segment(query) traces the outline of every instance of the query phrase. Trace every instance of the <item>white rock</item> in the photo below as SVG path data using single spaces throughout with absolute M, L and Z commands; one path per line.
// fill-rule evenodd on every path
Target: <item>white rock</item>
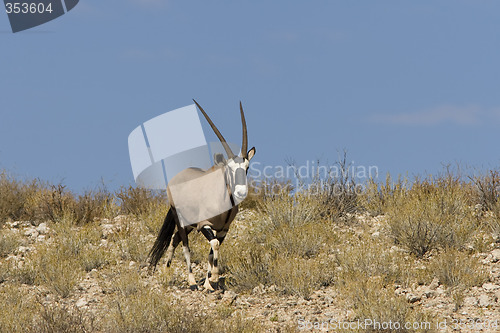
M 439 284 L 439 279 L 435 277 L 432 281 L 429 286 L 429 289 L 434 290 L 435 290 L 439 287 L 440 283 Z
M 423 294 L 426 298 L 431 298 L 435 297 L 436 294 L 435 291 L 428 289 L 424 289 Z
M 252 294 L 255 295 L 260 295 L 265 293 L 265 288 L 263 284 L 259 284 L 259 286 L 257 286 L 252 290 Z
M 413 303 L 417 302 L 421 300 L 421 297 L 417 295 L 409 294 L 406 296 L 409 303 Z
M 480 294 L 478 301 L 479 299 L 479 306 L 482 307 L 487 307 L 492 305 L 493 303 L 492 298 L 486 294 L 482 294 L 481 296 Z
M 498 303 L 500 303 L 500 290 L 499 290 L 495 292 L 495 297 Z
M 20 254 L 25 254 L 25 253 L 30 251 L 31 249 L 28 247 L 23 246 L 19 246 L 18 250 L 17 248 L 17 253 Z
M 42 223 L 35 229 L 37 230 L 39 234 L 44 235 L 48 233 L 49 231 L 49 229 L 46 223 Z
M 88 304 L 88 302 L 83 298 L 82 298 L 78 300 L 75 305 L 80 308 L 84 306 L 87 306 Z
M 478 303 L 478 299 L 475 297 L 466 297 L 464 300 L 464 305 L 473 306 L 477 306 Z
M 35 228 L 29 228 L 25 230 L 24 235 L 29 237 L 34 238 L 38 237 L 39 233 L 38 232 Z
M 484 283 L 482 286 L 483 289 L 487 291 L 492 291 L 498 289 L 500 289 L 500 286 L 492 283 Z
M 235 292 L 228 290 L 226 291 L 225 291 L 222 297 L 222 299 L 225 303 L 230 304 L 232 304 L 236 299 L 237 298 L 237 294 Z
M 115 232 L 115 228 L 113 224 L 103 224 L 101 225 L 103 238 L 107 238 L 107 237 Z
M 500 249 L 496 249 L 491 252 L 492 257 L 491 261 L 494 263 L 500 261 Z

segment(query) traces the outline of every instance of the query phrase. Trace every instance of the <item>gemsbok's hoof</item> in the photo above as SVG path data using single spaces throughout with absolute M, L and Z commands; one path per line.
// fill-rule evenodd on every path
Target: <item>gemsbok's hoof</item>
M 205 281 L 203 285 L 205 291 L 210 292 L 214 292 L 217 288 L 218 290 L 218 283 L 210 282 L 210 280 L 209 279 L 205 279 Z
M 191 285 L 190 284 L 189 289 L 193 291 L 198 290 L 198 286 L 196 283 L 195 285 Z

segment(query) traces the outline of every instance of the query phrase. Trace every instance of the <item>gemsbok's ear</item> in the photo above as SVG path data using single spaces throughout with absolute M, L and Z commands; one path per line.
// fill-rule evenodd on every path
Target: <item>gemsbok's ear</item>
M 255 147 L 253 147 L 248 151 L 247 155 L 247 159 L 250 161 L 253 157 L 255 155 L 256 151 Z

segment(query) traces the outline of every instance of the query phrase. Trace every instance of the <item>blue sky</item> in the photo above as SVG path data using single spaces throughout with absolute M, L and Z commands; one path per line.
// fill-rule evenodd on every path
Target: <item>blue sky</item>
M 442 171 L 442 164 L 455 163 L 473 169 L 499 168 L 500 160 L 498 144 L 500 129 L 500 2 L 492 0 L 391 1 L 268 1 L 82 0 L 71 12 L 42 26 L 12 35 L 6 14 L 0 15 L 0 168 L 21 176 L 65 183 L 74 190 L 89 189 L 99 184 L 101 177 L 111 189 L 133 183 L 127 145 L 128 134 L 141 123 L 165 112 L 190 104 L 193 97 L 204 107 L 228 140 L 240 142 L 241 130 L 237 103 L 242 100 L 246 111 L 250 145 L 258 148 L 255 160 L 263 165 L 285 165 L 291 158 L 299 165 L 319 158 L 323 164 L 332 164 L 344 148 L 356 165 L 377 166 L 381 173 L 420 175 Z

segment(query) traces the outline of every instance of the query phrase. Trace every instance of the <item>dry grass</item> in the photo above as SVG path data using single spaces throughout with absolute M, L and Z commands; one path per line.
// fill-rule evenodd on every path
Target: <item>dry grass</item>
M 0 174 L 0 228 L 6 220 L 19 220 L 26 216 L 26 210 L 25 203 L 29 197 L 38 190 L 38 183 L 35 181 L 30 182 L 17 180 L 6 172 L 2 171 Z
M 12 231 L 7 231 L 5 232 L 1 232 L 0 235 L 0 258 L 4 257 L 10 254 L 13 254 L 16 249 L 17 249 L 21 242 L 20 238 L 18 234 Z
M 353 310 L 351 319 L 371 319 L 378 322 L 429 320 L 429 316 L 393 292 L 395 284 L 407 288 L 437 278 L 459 304 L 464 291 L 484 283 L 489 277 L 474 255 L 479 249 L 491 249 L 491 234 L 500 234 L 500 201 L 498 195 L 498 172 L 491 172 L 467 182 L 451 174 L 431 178 L 410 180 L 402 177 L 394 182 L 389 176 L 384 184 L 368 183 L 365 193 L 352 195 L 355 184 L 348 174 L 341 179 L 332 179 L 329 184 L 339 184 L 345 191 L 334 194 L 324 181 L 318 191 L 292 191 L 288 183 L 270 180 L 258 186 L 281 186 L 282 191 L 257 191 L 243 206 L 252 211 L 251 217 L 241 222 L 245 229 L 236 237 L 227 237 L 221 248 L 221 272 L 228 288 L 245 294 L 261 284 L 267 287 L 274 286 L 278 294 L 309 298 L 314 291 L 328 286 L 339 294 L 339 306 Z M 220 305 L 212 315 L 190 314 L 169 296 L 168 287 L 186 288 L 185 271 L 160 266 L 154 278 L 160 281 L 155 289 L 147 284 L 152 279 L 140 271 L 168 208 L 166 198 L 160 193 L 128 187 L 111 194 L 102 187 L 77 196 L 62 185 L 50 185 L 37 181 L 19 181 L 3 173 L 0 177 L 0 223 L 15 220 L 31 220 L 34 226 L 46 221 L 51 231 L 43 242 L 21 236 L 27 223 L 7 231 L 7 224 L 0 227 L 0 332 L 256 332 L 265 329 L 241 316 L 232 306 Z M 96 272 L 107 293 L 102 308 L 105 315 L 93 314 L 77 308 L 68 300 L 75 296 L 84 276 Z M 193 263 L 205 264 L 209 246 L 202 235 L 194 232 L 190 239 Z M 367 211 L 374 215 L 385 215 L 374 238 L 368 222 L 354 221 L 354 212 Z M 17 261 L 7 258 L 18 253 L 19 246 L 31 247 Z M 112 225 L 114 231 L 104 236 L 103 224 Z M 175 259 L 183 265 L 182 251 L 177 251 Z M 52 305 L 43 302 L 47 295 L 56 300 Z M 292 326 L 283 331 L 295 331 Z M 344 223 L 349 217 L 352 223 Z
M 459 180 L 451 177 L 421 180 L 417 179 L 413 182 L 412 187 L 399 188 L 385 204 L 385 211 L 389 217 L 388 221 L 390 230 L 395 242 L 420 258 L 435 249 L 450 247 L 460 249 L 473 240 L 480 228 L 471 208 L 470 196 L 468 186 Z
M 322 206 L 311 196 L 299 193 L 293 196 L 285 195 L 265 198 L 260 205 L 260 212 L 253 226 L 244 239 L 226 241 L 221 251 L 223 258 L 231 258 L 231 260 L 223 260 L 223 264 L 227 265 L 229 285 L 241 290 L 252 289 L 261 284 L 266 285 L 276 285 L 283 293 L 299 295 L 307 298 L 313 290 L 321 286 L 330 284 L 333 278 L 333 269 L 332 260 L 326 254 L 329 248 L 338 244 L 338 240 L 330 222 L 321 218 Z
M 383 240 L 372 239 L 367 237 L 365 238 L 355 235 L 345 235 L 343 244 L 335 253 L 335 261 L 338 268 L 338 278 L 337 280 L 340 285 L 346 285 L 357 279 L 359 274 L 369 277 L 376 277 L 382 280 L 385 284 L 396 283 L 404 285 L 408 285 L 411 278 L 411 266 L 408 261 L 402 253 L 398 251 L 392 251 Z
M 371 325 L 367 325 L 362 332 L 434 332 L 436 327 L 432 327 L 417 329 L 405 329 L 405 323 L 426 322 L 433 322 L 432 318 L 419 310 L 412 307 L 404 298 L 396 296 L 392 287 L 383 283 L 382 279 L 364 276 L 360 274 L 357 279 L 353 280 L 341 290 L 341 296 L 346 307 L 353 310 L 353 321 L 359 320 L 365 323 L 374 323 Z M 399 323 L 401 329 L 383 329 L 380 323 L 393 323 L 395 328 L 395 323 Z
M 452 249 L 447 249 L 430 260 L 429 264 L 427 268 L 429 277 L 436 277 L 444 285 L 450 288 L 456 288 L 467 289 L 476 286 L 480 286 L 489 280 L 489 274 L 478 261 L 477 258 L 471 256 L 465 253 Z

